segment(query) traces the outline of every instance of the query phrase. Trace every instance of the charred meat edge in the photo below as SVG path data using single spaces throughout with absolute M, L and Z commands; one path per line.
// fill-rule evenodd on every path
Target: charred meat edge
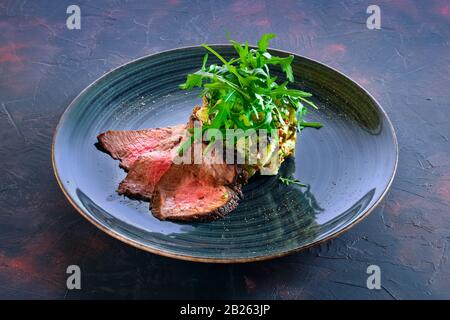
M 184 222 L 195 221 L 201 222 L 202 221 L 213 221 L 222 218 L 237 207 L 239 203 L 239 200 L 243 198 L 241 186 L 247 182 L 248 178 L 248 173 L 240 165 L 236 165 L 237 172 L 234 181 L 231 185 L 224 185 L 230 189 L 230 196 L 225 204 L 218 208 L 214 210 L 192 215 L 182 216 L 174 216 L 166 217 L 162 216 L 157 208 L 159 208 L 161 204 L 160 201 L 160 197 L 157 191 L 155 193 L 150 205 L 152 210 L 153 215 L 160 220 L 167 220 Z

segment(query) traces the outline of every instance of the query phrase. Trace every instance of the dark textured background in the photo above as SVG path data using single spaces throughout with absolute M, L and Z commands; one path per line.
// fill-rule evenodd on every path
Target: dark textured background
M 1 155 L 0 190 L 0 298 L 171 298 L 370 299 L 450 298 L 450 0 L 342 1 L 180 1 L 15 1 L 1 0 L 0 5 L 0 149 Z M 391 190 L 382 204 L 364 221 L 341 236 L 323 245 L 295 255 L 271 261 L 241 265 L 208 265 L 171 260 L 137 250 L 104 234 L 80 216 L 69 204 L 58 187 L 51 168 L 51 139 L 59 117 L 70 102 L 82 89 L 109 70 L 135 58 L 162 50 L 188 45 L 225 42 L 225 28 L 237 39 L 255 43 L 262 32 L 274 32 L 279 35 L 272 43 L 273 47 L 291 51 L 322 61 L 347 74 L 363 85 L 378 99 L 389 115 L 396 129 L 400 146 L 399 170 Z M 68 291 L 65 284 L 66 266 L 77 263 L 82 268 L 82 291 Z M 81 6 L 82 30 L 68 30 L 65 25 L 66 9 L 71 3 Z M 382 290 L 368 290 L 365 285 L 367 265 L 378 264 L 382 272 Z M 379 4 L 382 15 L 382 30 L 367 30 L 365 23 L 368 4 Z

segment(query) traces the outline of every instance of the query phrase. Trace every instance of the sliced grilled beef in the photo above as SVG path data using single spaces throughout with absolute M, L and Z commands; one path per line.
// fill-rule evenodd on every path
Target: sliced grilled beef
M 98 146 L 104 151 L 110 154 L 113 158 L 121 161 L 120 166 L 125 169 L 128 173 L 125 179 L 119 184 L 118 193 L 133 198 L 145 200 L 150 200 L 155 186 L 161 177 L 170 167 L 174 155 L 173 151 L 187 135 L 186 129 L 186 125 L 178 125 L 171 127 L 139 130 L 121 131 L 108 131 L 98 136 Z
M 230 186 L 217 182 L 209 175 L 203 175 L 201 165 L 173 165 L 161 179 L 157 185 L 152 200 L 152 211 L 155 216 L 162 220 L 208 220 L 223 216 L 237 207 L 239 197 L 238 190 L 234 190 L 230 182 Z
M 142 154 L 131 166 L 125 179 L 119 184 L 118 193 L 134 198 L 146 200 L 151 200 L 155 185 L 157 184 L 160 179 L 171 166 L 173 157 L 170 151 L 153 151 Z
M 174 160 L 180 145 L 188 135 L 186 124 L 172 127 L 131 131 L 108 131 L 99 135 L 98 139 L 100 148 L 110 154 L 113 158 L 121 161 L 120 166 L 128 172 L 127 177 L 119 184 L 118 192 L 132 198 L 137 198 L 151 201 L 152 213 L 161 220 L 211 220 L 222 216 L 236 208 L 241 192 L 241 184 L 246 181 L 245 173 L 239 166 L 223 164 L 221 160 L 222 154 L 214 151 L 202 156 L 202 164 L 180 163 Z M 190 148 L 193 153 L 194 148 Z
M 181 220 L 185 221 L 200 220 L 212 220 L 223 216 L 237 207 L 239 198 L 241 195 L 241 185 L 247 180 L 243 170 L 237 165 L 220 164 L 219 157 L 223 156 L 216 154 L 214 151 L 203 158 L 202 164 L 173 164 L 161 178 L 155 188 L 151 204 L 152 211 L 155 216 L 162 220 Z
M 127 171 L 142 154 L 153 151 L 169 151 L 179 144 L 181 140 L 186 134 L 186 125 L 179 125 L 169 127 L 161 128 L 138 130 L 116 131 L 108 131 L 100 134 L 97 138 L 98 139 L 100 148 L 107 152 L 115 159 L 120 160 L 120 166 Z

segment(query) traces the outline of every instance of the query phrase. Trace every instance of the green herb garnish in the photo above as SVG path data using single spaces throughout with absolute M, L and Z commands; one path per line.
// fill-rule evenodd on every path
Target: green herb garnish
M 299 124 L 300 127 L 309 127 L 318 129 L 324 126 L 321 123 L 317 122 L 309 122 L 301 121 Z
M 279 176 L 278 179 L 283 183 L 287 185 L 294 184 L 298 185 L 302 187 L 307 187 L 307 185 L 303 184 L 298 180 L 296 179 L 291 176 L 289 177 L 285 177 Z
M 289 128 L 299 131 L 306 127 L 320 128 L 320 123 L 302 121 L 307 112 L 305 104 L 317 108 L 315 104 L 308 99 L 313 95 L 307 92 L 297 89 L 288 88 L 288 84 L 294 82 L 293 70 L 291 65 L 294 57 L 290 55 L 282 57 L 272 55 L 267 50 L 270 40 L 276 37 L 275 33 L 263 34 L 258 43 L 258 49 L 250 49 L 248 43 L 241 44 L 229 38 L 239 57 L 227 60 L 212 48 L 205 44 L 201 45 L 209 52 L 204 56 L 201 69 L 194 73 L 188 75 L 185 83 L 179 86 L 183 89 L 203 88 L 200 95 L 207 104 L 207 118 L 203 119 L 202 131 L 212 128 L 221 130 L 225 134 L 225 129 L 264 129 L 269 130 L 283 128 Z M 280 83 L 277 77 L 271 75 L 271 70 L 274 66 L 279 67 L 286 77 L 287 81 Z M 214 55 L 223 64 L 212 64 L 207 67 L 208 53 Z

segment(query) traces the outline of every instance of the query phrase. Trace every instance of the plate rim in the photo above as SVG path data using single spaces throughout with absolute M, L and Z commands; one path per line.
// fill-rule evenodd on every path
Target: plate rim
M 58 132 L 69 112 L 86 93 L 89 90 L 111 74 L 136 62 L 158 55 L 176 51 L 180 51 L 189 49 L 202 48 L 200 45 L 189 45 L 155 52 L 133 59 L 106 72 L 82 90 L 71 102 L 61 115 L 54 130 L 52 142 L 52 168 L 58 184 L 64 195 L 72 206 L 78 213 L 95 226 L 107 234 L 127 244 L 139 249 L 162 256 L 186 261 L 208 263 L 217 263 L 228 264 L 253 262 L 269 260 L 297 253 L 312 247 L 317 246 L 337 237 L 356 225 L 369 215 L 384 199 L 392 184 L 398 167 L 399 151 L 398 141 L 394 127 L 387 113 L 378 101 L 374 98 L 372 94 L 360 84 L 345 73 L 315 59 L 285 50 L 277 49 L 269 47 L 267 50 L 295 56 L 313 63 L 321 65 L 335 72 L 353 83 L 369 97 L 375 104 L 378 110 L 386 120 L 392 136 L 392 141 L 395 148 L 395 157 L 394 166 L 388 181 L 383 191 L 377 200 L 361 215 L 348 225 L 343 228 L 332 233 L 324 238 L 313 243 L 277 253 L 246 258 L 213 258 L 179 254 L 154 248 L 127 237 L 105 226 L 95 219 L 76 204 L 65 188 L 58 173 L 55 157 L 55 144 Z M 214 43 L 208 45 L 212 47 L 225 46 L 232 48 L 231 44 Z

